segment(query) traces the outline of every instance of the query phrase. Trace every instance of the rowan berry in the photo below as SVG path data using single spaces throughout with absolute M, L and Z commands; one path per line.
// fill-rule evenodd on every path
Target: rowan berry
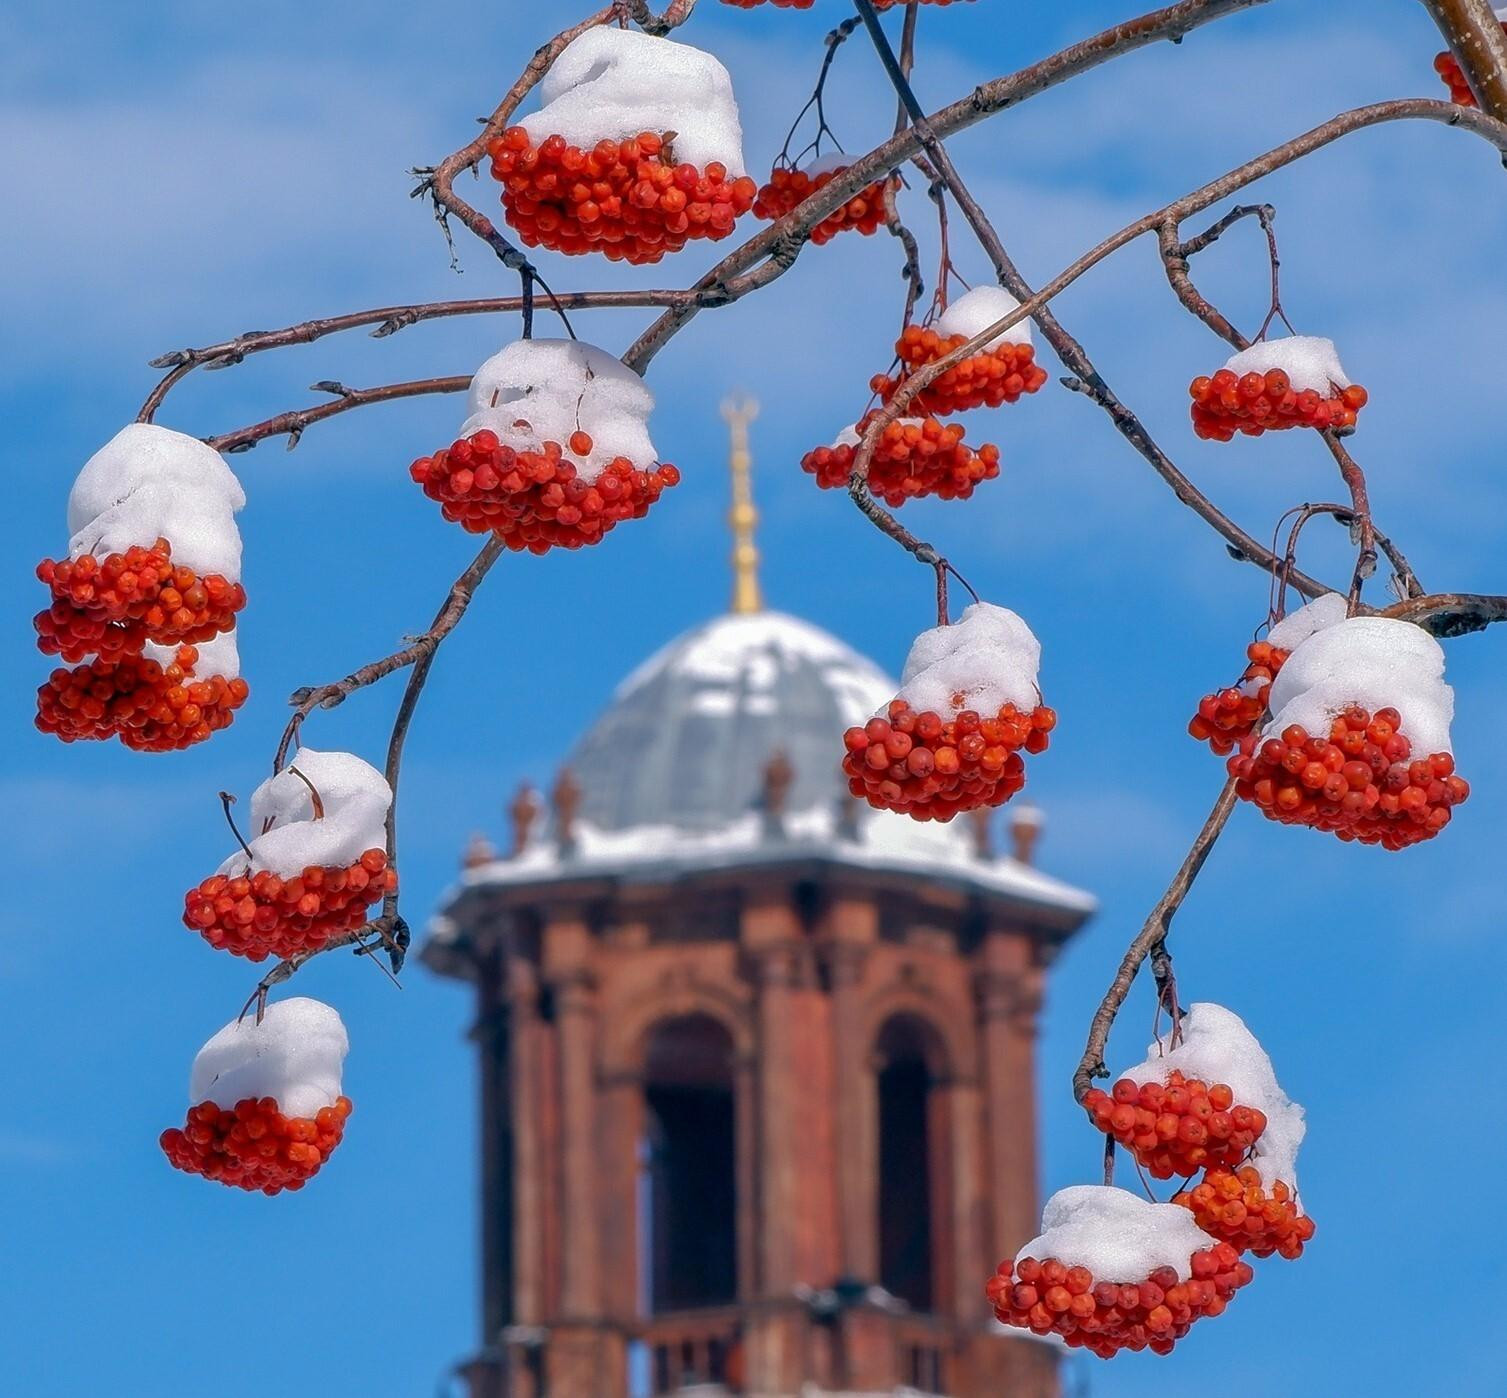
M 1289 655 L 1288 651 L 1259 640 L 1247 646 L 1247 668 L 1237 684 L 1204 696 L 1188 726 L 1188 733 L 1200 742 L 1207 742 L 1213 752 L 1221 756 L 1228 756 L 1242 737 L 1254 729 L 1265 715 L 1272 682 Z
M 958 424 L 943 424 L 934 417 L 897 419 L 884 426 L 869 461 L 866 479 L 872 493 L 893 509 L 910 499 L 934 495 L 944 499 L 967 499 L 978 483 L 999 475 L 999 448 L 987 443 L 975 449 L 963 443 L 964 428 Z M 860 438 L 877 416 L 871 412 L 832 446 L 819 447 L 805 454 L 800 463 L 822 489 L 847 488 Z
M 440 503 L 443 515 L 471 533 L 493 532 L 510 550 L 543 554 L 553 547 L 576 548 L 594 543 L 623 520 L 643 517 L 665 489 L 679 483 L 679 470 L 666 462 L 643 470 L 620 456 L 612 460 L 592 479 L 583 479 L 582 468 L 554 441 L 545 441 L 537 451 L 504 445 L 493 431 L 484 429 L 412 464 L 410 474 L 430 498 Z M 578 431 L 570 435 L 570 452 L 581 458 L 589 455 L 594 444 L 588 434 Z
M 382 849 L 369 849 L 349 866 L 309 866 L 294 878 L 284 879 L 268 870 L 211 876 L 186 894 L 183 923 L 213 946 L 258 963 L 271 955 L 283 959 L 298 954 L 318 951 L 343 934 L 356 931 L 368 922 L 368 908 L 397 890 L 397 875 Z
M 297 1191 L 320 1170 L 340 1143 L 353 1103 L 342 1095 L 311 1118 L 285 1117 L 274 1098 L 246 1098 L 227 1110 L 208 1100 L 189 1108 L 185 1127 L 163 1131 L 159 1144 L 174 1168 L 226 1185 L 273 1196 L 285 1189 Z
M 720 240 L 731 232 L 736 219 L 752 207 L 758 188 L 749 176 L 732 177 L 722 163 L 713 161 L 701 168 L 674 160 L 673 139 L 649 131 L 621 141 L 603 140 L 586 151 L 553 134 L 536 146 L 522 126 L 512 126 L 488 144 L 491 173 L 502 185 L 501 198 L 506 220 L 527 246 L 542 246 L 571 256 L 597 251 L 611 259 L 637 264 L 654 263 L 694 239 Z
M 1132 1153 L 1136 1160 L 1157 1179 L 1191 1176 L 1207 1166 L 1235 1167 L 1243 1163 L 1266 1127 L 1267 1119 L 1260 1109 L 1236 1103 L 1228 1085 L 1187 1078 L 1181 1071 L 1173 1068 L 1162 1082 L 1138 1083 L 1123 1077 L 1107 1092 L 1097 1087 L 1086 1093 L 1082 1104 L 1094 1125 Z
M 866 726 L 849 728 L 844 735 L 845 753 L 842 766 L 852 794 L 877 808 L 903 812 L 918 820 L 951 820 L 958 812 L 1004 804 L 1024 787 L 1025 769 L 1021 754 L 1045 752 L 1057 715 L 1044 705 L 1026 713 L 1007 703 L 989 719 L 966 709 L 947 719 L 932 711 L 915 712 L 904 700 L 894 699 L 883 717 L 872 718 Z M 899 735 L 909 741 L 900 757 L 890 742 Z
M 813 174 L 799 169 L 775 167 L 767 183 L 759 189 L 752 210 L 756 217 L 773 221 L 784 216 L 843 172 L 848 166 L 837 165 Z M 895 186 L 894 177 L 874 181 L 857 192 L 813 228 L 808 236 L 813 244 L 822 245 L 845 229 L 853 229 L 866 236 L 874 233 L 885 220 L 885 188 Z
M 944 416 L 969 409 L 1017 402 L 1022 394 L 1037 392 L 1047 381 L 1048 373 L 1035 363 L 1033 346 L 1006 342 L 969 356 L 945 371 L 912 399 L 910 406 L 916 412 Z M 967 336 L 959 335 L 943 336 L 929 326 L 907 325 L 895 345 L 900 364 L 898 375 L 878 374 L 869 381 L 873 391 L 888 402 L 908 374 L 933 363 L 967 342 Z
M 1228 442 L 1238 433 L 1256 437 L 1265 432 L 1300 427 L 1346 431 L 1355 427 L 1358 412 L 1368 402 L 1367 390 L 1355 383 L 1342 388 L 1331 383 L 1328 397 L 1311 390 L 1295 391 L 1286 372 L 1279 368 L 1238 376 L 1226 367 L 1209 376 L 1198 376 L 1190 382 L 1191 414 L 1195 434 L 1202 439 Z
M 1254 1272 L 1228 1241 L 1217 1241 L 1189 1258 L 1190 1277 L 1184 1282 L 1172 1266 L 1159 1267 L 1138 1283 L 1098 1282 L 1088 1267 L 1069 1267 L 1056 1259 L 1004 1260 L 986 1285 L 986 1293 L 999 1322 L 1041 1335 L 1056 1334 L 1071 1348 L 1085 1348 L 1106 1360 L 1125 1349 L 1168 1354 L 1198 1319 L 1220 1315 L 1237 1290 L 1251 1281 Z
M 87 554 L 75 559 L 43 560 L 36 573 L 52 592 L 52 605 L 35 619 L 39 649 L 74 663 L 90 655 L 112 657 L 140 650 L 146 640 L 168 643 L 205 641 L 231 628 L 246 599 L 243 587 L 216 573 L 201 577 L 191 568 L 173 565 L 169 541 L 159 538 L 151 547 L 137 546 L 99 558 Z
M 1433 64 L 1435 71 L 1448 87 L 1451 101 L 1458 105 L 1473 108 L 1478 105 L 1459 65 L 1450 51 L 1446 50 L 1436 55 Z M 1507 20 L 1502 25 L 1503 32 L 1507 35 Z
M 180 646 L 166 664 L 137 654 L 111 660 L 96 658 L 71 669 L 58 668 L 38 691 L 37 728 L 66 742 L 118 738 L 125 746 L 140 751 L 182 750 L 229 726 L 250 691 L 245 679 L 213 675 L 195 676 L 200 654 L 193 645 Z
M 1452 755 L 1441 752 L 1413 760 L 1410 741 L 1399 731 L 1402 721 L 1397 709 L 1383 708 L 1373 715 L 1357 704 L 1334 717 L 1327 738 L 1311 737 L 1301 725 L 1289 724 L 1277 738 L 1247 731 L 1226 763 L 1239 797 L 1256 805 L 1269 819 L 1324 830 L 1343 840 L 1375 844 L 1394 851 L 1434 837 L 1450 820 L 1453 809 L 1469 797 L 1470 786 L 1455 773 Z
M 1280 1180 L 1267 1187 L 1257 1169 L 1249 1165 L 1237 1170 L 1211 1166 L 1196 1185 L 1174 1194 L 1172 1202 L 1191 1209 L 1200 1229 L 1238 1249 L 1264 1258 L 1276 1254 L 1289 1259 L 1299 1257 L 1316 1230 L 1313 1221 L 1301 1212 L 1290 1187 Z

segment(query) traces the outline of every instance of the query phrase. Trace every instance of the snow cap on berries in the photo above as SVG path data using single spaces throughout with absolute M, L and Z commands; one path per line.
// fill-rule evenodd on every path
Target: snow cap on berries
M 468 399 L 468 417 L 460 430 L 462 438 L 488 428 L 506 445 L 522 450 L 538 450 L 546 440 L 556 442 L 567 451 L 571 436 L 579 431 L 591 436 L 592 450 L 585 458 L 569 452 L 583 481 L 594 482 L 609 463 L 620 456 L 641 470 L 651 468 L 659 459 L 647 428 L 655 397 L 640 376 L 604 350 L 574 340 L 530 339 L 515 341 L 487 360 L 474 374 Z
M 271 1097 L 285 1117 L 314 1118 L 321 1108 L 333 1106 L 341 1094 L 341 1071 L 350 1043 L 338 1012 L 327 1004 L 305 997 L 293 997 L 268 1004 L 259 1025 L 252 1014 L 226 1025 L 207 1042 L 194 1058 L 189 1085 L 190 1106 L 210 1100 L 223 1110 L 232 1110 L 241 1100 Z
M 70 558 L 124 553 L 133 546 L 151 547 L 160 537 L 169 540 L 174 564 L 189 567 L 201 576 L 218 574 L 235 583 L 240 578 L 241 540 L 232 516 L 245 505 L 244 490 L 220 454 L 196 438 L 151 424 L 129 424 L 89 459 L 74 482 L 69 498 Z
M 386 816 L 392 800 L 391 788 L 381 773 L 361 759 L 347 752 L 321 752 L 302 746 L 288 766 L 258 787 L 251 798 L 250 872 L 269 871 L 284 880 L 293 879 L 309 867 L 347 867 L 357 862 L 365 851 L 384 847 Z M 241 850 L 221 864 L 218 873 L 237 878 L 248 871 L 248 860 Z M 314 794 L 317 790 L 322 815 L 316 815 Z
M 1347 599 L 1340 594 L 1331 592 L 1322 594 L 1282 619 L 1270 628 L 1266 638 L 1267 642 L 1275 647 L 1291 652 L 1312 635 L 1346 618 L 1348 608 Z
M 980 285 L 948 305 L 936 321 L 934 328 L 944 339 L 958 334 L 969 340 L 1019 308 L 1020 302 L 1007 291 L 996 285 Z M 1029 345 L 1032 341 L 1030 320 L 1028 316 L 989 341 L 983 349 L 992 350 L 1004 344 Z
M 798 167 L 799 171 L 814 181 L 824 175 L 833 174 L 846 169 L 853 163 L 853 157 L 845 152 L 831 151 L 824 155 L 814 156 L 805 164 Z
M 1041 702 L 1037 682 L 1041 646 L 1024 621 L 1014 611 L 978 601 L 965 609 L 956 623 L 922 632 L 914 641 L 905 663 L 897 696 L 917 712 L 931 711 L 948 719 L 967 709 L 992 717 L 1008 703 L 1028 714 Z
M 1327 338 L 1295 335 L 1259 341 L 1228 359 L 1224 367 L 1239 376 L 1254 372 L 1263 375 L 1274 368 L 1286 372 L 1295 393 L 1311 390 L 1326 398 L 1336 389 L 1348 387 L 1352 381 L 1344 374 L 1333 341 Z
M 1173 1070 L 1211 1086 L 1222 1083 L 1230 1088 L 1235 1104 L 1256 1109 L 1264 1114 L 1268 1123 L 1252 1150 L 1252 1161 L 1268 1191 L 1278 1179 L 1296 1191 L 1296 1158 L 1306 1130 L 1303 1108 L 1290 1100 L 1278 1083 L 1269 1056 L 1241 1019 L 1230 1010 L 1214 1003 L 1202 1002 L 1191 1005 L 1181 1021 L 1181 1041 L 1174 1047 L 1157 1041 L 1148 1046 L 1146 1061 L 1120 1075 L 1139 1086 L 1148 1082 L 1162 1083 Z
M 838 433 L 831 444 L 833 449 L 844 446 L 857 448 L 863 439 L 857 424 L 852 424 Z M 927 419 L 920 417 L 902 417 L 894 420 L 894 425 L 900 427 L 913 427 L 920 431 Z
M 1151 1202 L 1115 1186 L 1083 1185 L 1061 1189 L 1049 1199 L 1042 1214 L 1042 1233 L 1019 1249 L 1014 1259 L 1057 1260 L 1069 1267 L 1087 1267 L 1095 1281 L 1136 1285 L 1164 1266 L 1174 1270 L 1182 1282 L 1192 1277 L 1191 1257 L 1215 1244 L 1213 1239 L 1199 1228 L 1190 1210 L 1177 1205 Z
M 733 178 L 744 174 L 741 123 L 729 73 L 718 59 L 692 46 L 605 24 L 582 33 L 563 50 L 539 85 L 542 107 L 518 121 L 536 146 L 553 134 L 586 151 L 604 139 L 620 141 L 646 133 L 673 134 L 673 159 L 701 168 L 719 161 Z
M 218 676 L 228 681 L 240 677 L 240 664 L 234 628 L 205 641 L 195 642 L 193 647 L 198 657 L 194 665 L 187 673 L 193 680 L 207 680 Z M 156 662 L 165 668 L 176 663 L 182 642 L 165 643 L 147 642 L 142 650 L 145 658 Z
M 1453 714 L 1453 690 L 1443 679 L 1445 657 L 1438 641 L 1412 622 L 1374 616 L 1346 618 L 1316 632 L 1296 647 L 1273 682 L 1268 704 L 1273 717 L 1264 731 L 1267 736 L 1279 736 L 1288 725 L 1301 725 L 1311 737 L 1327 737 L 1334 717 L 1351 705 L 1359 705 L 1373 714 L 1389 706 L 1401 715 L 1400 731 L 1409 740 L 1414 758 L 1452 752 L 1449 729 Z

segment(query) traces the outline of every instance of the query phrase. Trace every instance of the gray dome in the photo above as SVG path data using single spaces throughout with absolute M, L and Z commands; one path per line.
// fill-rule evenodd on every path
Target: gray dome
M 582 787 L 581 816 L 603 831 L 660 825 L 703 831 L 724 826 L 757 806 L 766 765 L 777 749 L 786 752 L 795 776 L 785 805 L 790 812 L 832 807 L 846 789 L 839 770 L 843 729 L 866 720 L 893 696 L 896 685 L 877 666 L 818 627 L 779 612 L 723 616 L 676 639 L 633 672 L 617 689 L 612 702 L 576 746 L 569 760 Z

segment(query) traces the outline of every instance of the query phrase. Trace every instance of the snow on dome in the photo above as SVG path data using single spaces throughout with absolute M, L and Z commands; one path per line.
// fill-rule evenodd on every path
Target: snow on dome
M 978 601 L 966 608 L 956 623 L 922 632 L 913 643 L 902 674 L 897 696 L 918 712 L 932 711 L 948 719 L 968 708 L 992 717 L 1007 703 L 1029 714 L 1042 700 L 1037 682 L 1041 646 L 1025 622 L 1014 611 Z
M 245 493 L 221 455 L 196 438 L 150 424 L 129 424 L 88 460 L 71 489 L 68 504 L 71 559 L 90 554 L 100 557 L 167 539 L 172 547 L 172 560 L 202 575 L 219 574 L 234 582 L 240 580 L 241 542 L 233 515 L 245 505 Z
M 274 1097 L 281 1113 L 286 1117 L 313 1118 L 321 1108 L 333 1106 L 341 1094 L 341 1069 L 349 1048 L 348 1036 L 338 1013 L 327 1004 L 305 997 L 293 997 L 268 1004 L 260 1025 L 250 1016 L 227 1024 L 205 1044 L 194 1059 L 188 1088 L 191 1107 L 210 1100 L 223 1110 L 233 1110 L 239 1100 Z
M 1230 1087 L 1235 1104 L 1256 1108 L 1265 1114 L 1268 1124 L 1252 1150 L 1252 1164 L 1257 1168 L 1268 1191 L 1279 1180 L 1297 1191 L 1296 1158 L 1306 1131 L 1303 1108 L 1290 1100 L 1278 1083 L 1269 1056 L 1236 1013 L 1214 1003 L 1202 1002 L 1191 1005 L 1180 1023 L 1181 1037 L 1175 1048 L 1155 1041 L 1148 1048 L 1146 1061 L 1119 1075 L 1137 1084 L 1163 1082 L 1173 1069 L 1212 1086 L 1218 1082 Z
M 947 306 L 933 327 L 944 338 L 958 334 L 970 339 L 1019 308 L 1020 302 L 1004 289 L 996 285 L 980 285 Z M 1030 345 L 1032 340 L 1030 320 L 1028 316 L 988 342 L 984 349 L 991 350 L 1005 344 Z
M 1299 724 L 1312 736 L 1327 737 L 1334 716 L 1355 703 L 1372 712 L 1391 706 L 1401 715 L 1400 731 L 1409 739 L 1414 759 L 1452 751 L 1449 732 L 1454 703 L 1452 688 L 1443 680 L 1445 654 L 1436 639 L 1414 623 L 1374 615 L 1341 620 L 1315 633 L 1295 648 L 1273 682 L 1269 697 L 1271 719 L 1263 733 L 1277 737 L 1288 725 Z
M 240 676 L 240 664 L 234 629 L 217 634 L 209 640 L 192 643 L 199 657 L 189 673 L 195 680 L 203 680 L 219 676 L 227 681 Z M 177 653 L 183 642 L 159 643 L 148 641 L 142 651 L 146 658 L 166 667 L 176 662 Z
M 594 444 L 588 458 L 576 458 L 582 480 L 594 481 L 611 461 L 621 456 L 640 469 L 650 469 L 659 459 L 647 428 L 655 397 L 642 378 L 605 350 L 573 340 L 533 339 L 512 342 L 482 364 L 473 377 L 468 398 L 468 416 L 459 433 L 464 438 L 484 428 L 494 431 L 503 443 L 522 449 L 536 449 L 546 441 L 555 441 L 565 449 L 573 432 L 585 431 Z
M 1270 628 L 1266 639 L 1271 645 L 1290 652 L 1317 632 L 1345 619 L 1347 614 L 1347 599 L 1340 594 L 1331 592 L 1323 594 L 1286 616 Z
M 1055 1259 L 1069 1267 L 1084 1266 L 1092 1272 L 1095 1282 L 1139 1284 L 1162 1266 L 1173 1268 L 1182 1282 L 1190 1279 L 1192 1255 L 1214 1246 L 1216 1240 L 1199 1228 L 1191 1211 L 1179 1205 L 1153 1203 L 1116 1186 L 1080 1185 L 1061 1189 L 1048 1200 L 1042 1215 L 1042 1233 L 1017 1251 L 1015 1262 L 1027 1257 L 1040 1261 Z
M 518 121 L 535 145 L 556 134 L 583 150 L 605 139 L 619 141 L 646 133 L 673 134 L 673 158 L 704 170 L 711 162 L 720 162 L 732 178 L 744 175 L 740 117 L 727 70 L 715 57 L 691 46 L 606 24 L 582 33 L 563 50 L 539 85 L 541 108 Z
M 1327 338 L 1295 335 L 1259 341 L 1228 359 L 1224 367 L 1238 375 L 1254 372 L 1262 375 L 1273 369 L 1281 369 L 1287 374 L 1294 391 L 1312 390 L 1327 398 L 1334 390 L 1348 387 L 1351 382 L 1341 366 L 1333 341 Z
M 344 752 L 320 752 L 303 746 L 288 766 L 258 787 L 251 797 L 251 871 L 267 870 L 286 880 L 299 876 L 306 867 L 349 867 L 367 850 L 385 846 L 385 820 L 393 795 L 383 775 L 357 756 Z M 222 864 L 217 873 L 237 877 L 248 871 L 245 853 L 239 850 Z M 312 786 L 318 793 L 323 814 L 316 819 Z

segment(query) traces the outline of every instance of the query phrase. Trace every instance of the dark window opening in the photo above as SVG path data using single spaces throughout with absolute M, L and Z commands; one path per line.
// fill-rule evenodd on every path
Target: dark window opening
M 934 1305 L 933 1254 L 932 1144 L 929 1131 L 930 1095 L 934 1077 L 926 1059 L 922 1028 L 913 1021 L 899 1017 L 886 1023 L 878 1045 L 883 1064 L 878 1075 L 879 1119 L 879 1248 L 881 1285 L 916 1311 L 929 1312 Z
M 647 1301 L 653 1312 L 726 1304 L 736 1300 L 736 1262 L 735 1121 L 731 1039 L 726 1030 L 709 1016 L 697 1015 L 666 1021 L 655 1030 L 649 1049 L 644 1086 L 645 1140 L 641 1155 L 645 1176 L 640 1193 L 640 1235 L 646 1250 Z

